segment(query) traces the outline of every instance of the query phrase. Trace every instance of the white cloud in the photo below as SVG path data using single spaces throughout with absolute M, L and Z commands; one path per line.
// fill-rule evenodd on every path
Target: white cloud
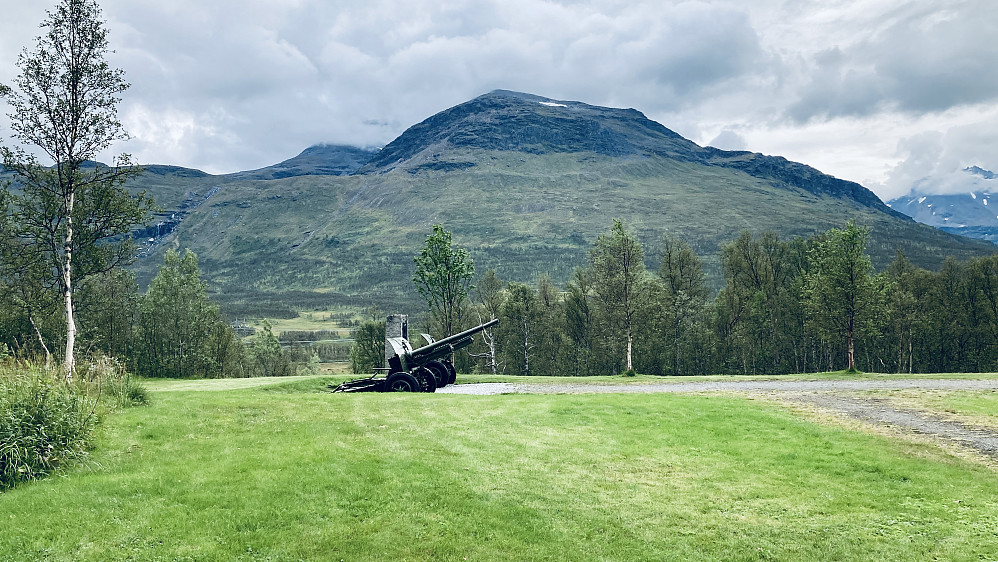
M 738 151 L 742 150 L 746 150 L 747 146 L 745 139 L 738 133 L 730 128 L 726 128 L 719 133 L 715 138 L 707 143 L 710 146 L 724 150 Z
M 965 117 L 962 124 L 958 118 L 949 126 L 939 130 L 926 130 L 901 139 L 896 150 L 901 161 L 890 172 L 880 190 L 895 196 L 906 194 L 910 190 L 919 193 L 958 193 L 970 191 L 993 189 L 994 182 L 966 173 L 965 168 L 976 166 L 992 171 L 998 170 L 998 155 L 993 148 L 998 145 L 998 108 L 980 109 L 981 113 Z

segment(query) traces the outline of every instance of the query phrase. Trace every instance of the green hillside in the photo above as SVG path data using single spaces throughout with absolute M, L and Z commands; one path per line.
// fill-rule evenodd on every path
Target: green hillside
M 587 249 L 617 216 L 643 241 L 651 267 L 657 268 L 656 250 L 666 231 L 686 239 L 704 258 L 715 285 L 721 282 L 716 250 L 745 229 L 755 232 L 772 230 L 783 236 L 807 236 L 854 219 L 873 228 L 870 250 L 877 265 L 885 265 L 900 248 L 917 264 L 935 269 L 948 254 L 961 258 L 992 253 L 994 245 L 954 236 L 917 223 L 891 210 L 861 185 L 832 178 L 806 166 L 780 158 L 700 147 L 632 110 L 611 109 L 499 91 L 452 108 L 415 125 L 351 175 L 302 175 L 266 180 L 245 179 L 279 175 L 262 170 L 253 175 L 209 176 L 169 169 L 164 173 L 147 172 L 135 185 L 149 190 L 177 223 L 171 233 L 158 236 L 135 267 L 143 280 L 149 280 L 167 247 L 189 247 L 198 253 L 206 278 L 227 309 L 245 314 L 251 309 L 348 305 L 406 309 L 417 302 L 411 283 L 412 259 L 435 222 L 454 232 L 454 242 L 469 249 L 479 271 L 494 267 L 502 279 L 529 281 L 546 272 L 559 284 L 567 280 L 573 268 L 584 264 Z M 356 152 L 327 173 L 348 173 L 343 162 L 357 162 Z M 308 168 L 316 169 L 314 151 Z M 179 217 L 171 210 L 184 207 Z

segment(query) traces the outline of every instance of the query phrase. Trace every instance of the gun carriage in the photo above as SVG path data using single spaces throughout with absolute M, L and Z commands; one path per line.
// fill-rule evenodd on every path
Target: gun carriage
M 497 318 L 473 328 L 436 341 L 429 334 L 421 334 L 427 342 L 425 346 L 413 349 L 405 335 L 386 338 L 386 347 L 392 352 L 388 358 L 384 376 L 376 373 L 373 377 L 352 380 L 341 384 L 335 388 L 333 392 L 432 392 L 449 384 L 453 384 L 456 379 L 456 370 L 450 358 L 456 350 L 466 347 L 472 343 L 474 335 L 498 323 Z

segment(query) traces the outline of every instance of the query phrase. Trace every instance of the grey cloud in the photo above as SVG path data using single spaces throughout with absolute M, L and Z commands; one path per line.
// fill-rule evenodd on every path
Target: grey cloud
M 736 132 L 730 129 L 725 129 L 712 140 L 707 145 L 724 150 L 738 151 L 747 149 L 747 145 L 745 139 Z
M 992 148 L 998 144 L 998 116 L 993 114 L 979 123 L 953 127 L 945 131 L 928 131 L 902 139 L 898 146 L 899 163 L 892 169 L 882 190 L 891 198 L 912 192 L 926 194 L 953 193 L 965 192 L 980 188 L 981 179 L 964 172 L 965 167 L 977 166 L 998 173 L 998 156 Z
M 884 29 L 868 28 L 853 31 L 864 35 L 859 37 L 844 35 L 841 40 L 852 43 L 823 51 L 812 58 L 805 85 L 800 89 L 798 101 L 789 107 L 787 115 L 798 121 L 819 117 L 864 116 L 887 110 L 898 110 L 911 113 L 938 112 L 957 106 L 998 100 L 998 43 L 994 39 L 998 34 L 998 18 L 989 17 L 994 8 L 990 0 L 944 3 L 910 3 L 885 16 L 886 22 Z
M 155 135 L 180 136 L 172 154 L 194 159 L 198 166 L 221 172 L 273 163 L 251 159 L 280 151 L 282 156 L 316 142 L 343 142 L 366 145 L 385 144 L 407 127 L 436 112 L 496 88 L 518 89 L 547 96 L 600 104 L 633 106 L 650 113 L 688 106 L 711 89 L 739 79 L 757 68 L 763 52 L 746 13 L 721 2 L 564 3 L 523 0 L 443 3 L 427 1 L 374 0 L 365 4 L 332 5 L 306 0 L 291 3 L 282 10 L 263 2 L 240 3 L 230 0 L 208 3 L 183 0 L 152 5 L 106 0 L 113 33 L 122 28 L 118 63 L 136 86 L 125 102 L 140 105 L 143 113 L 163 116 Z M 146 136 L 133 142 L 136 155 L 151 154 L 159 140 Z M 397 127 L 369 126 L 370 121 L 393 122 Z
M 884 192 L 906 189 L 921 178 L 941 177 L 968 164 L 997 167 L 988 160 L 998 142 L 986 129 L 998 129 L 992 110 L 998 98 L 998 18 L 990 17 L 991 0 L 828 2 L 824 0 L 454 0 L 377 0 L 330 2 L 319 0 L 178 0 L 161 2 L 100 0 L 111 31 L 114 64 L 124 69 L 133 85 L 121 107 L 122 118 L 135 138 L 123 148 L 147 163 L 170 163 L 223 172 L 263 167 L 291 156 L 311 144 L 326 142 L 380 146 L 425 117 L 495 88 L 505 88 L 602 105 L 636 108 L 682 134 L 725 148 L 765 149 L 760 139 L 805 162 L 844 163 L 852 179 L 876 178 Z M 0 82 L 10 82 L 16 53 L 36 35 L 46 7 L 34 2 L 0 0 L 0 13 L 15 24 L 0 37 Z M 946 127 L 923 115 L 966 113 L 968 104 L 978 104 L 992 116 L 974 123 L 951 119 Z M 895 158 L 889 153 L 899 135 L 908 137 Z M 915 124 L 940 133 L 917 138 Z M 865 129 L 877 135 L 847 134 L 843 131 Z M 871 150 L 868 136 L 878 136 L 879 148 Z

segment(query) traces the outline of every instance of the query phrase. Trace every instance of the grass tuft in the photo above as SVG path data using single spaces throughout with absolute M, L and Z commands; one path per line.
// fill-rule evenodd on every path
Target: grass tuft
M 120 361 L 112 357 L 100 355 L 91 358 L 81 363 L 77 373 L 81 392 L 102 397 L 106 402 L 106 406 L 112 408 L 147 405 L 149 401 L 148 393 L 145 387 L 127 371 Z

